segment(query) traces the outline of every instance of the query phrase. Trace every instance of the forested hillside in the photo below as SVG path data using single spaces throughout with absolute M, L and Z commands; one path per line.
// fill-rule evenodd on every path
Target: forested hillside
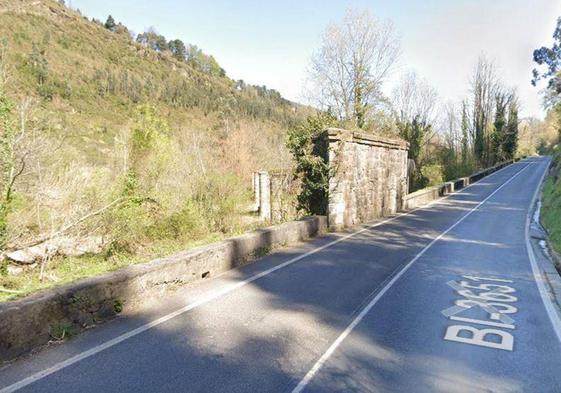
M 246 227 L 242 217 L 250 202 L 251 172 L 260 169 L 271 169 L 289 165 L 289 156 L 284 147 L 286 129 L 299 123 L 311 110 L 286 100 L 276 91 L 230 79 L 213 57 L 196 47 L 174 37 L 166 38 L 151 30 L 133 37 L 126 27 L 110 18 L 105 22 L 91 20 L 60 2 L 7 0 L 0 3 L 0 117 L 3 129 L 2 152 L 2 199 L 0 207 L 0 245 L 2 249 L 17 249 L 57 235 L 101 252 L 101 256 L 60 260 L 34 261 L 41 264 L 41 273 L 24 286 L 19 276 L 0 274 L 0 287 L 6 289 L 39 286 L 48 281 L 61 282 L 84 274 L 84 270 L 104 270 L 119 267 L 125 259 L 145 258 L 195 242 L 239 231 Z M 49 266 L 69 262 L 68 277 L 48 275 Z

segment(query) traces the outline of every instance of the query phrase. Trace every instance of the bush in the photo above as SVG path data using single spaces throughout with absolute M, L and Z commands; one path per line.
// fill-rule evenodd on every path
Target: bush
M 330 174 L 327 159 L 327 150 L 328 146 L 320 143 L 317 138 L 322 131 L 337 124 L 336 120 L 330 113 L 320 113 L 316 115 L 308 117 L 306 123 L 289 131 L 288 135 L 287 146 L 293 156 L 296 163 L 294 176 L 301 180 L 301 191 L 297 198 L 298 202 L 298 209 L 308 214 L 325 215 L 327 210 L 329 180 Z
M 206 235 L 208 230 L 205 224 L 204 218 L 200 208 L 193 200 L 187 200 L 185 204 L 180 210 L 173 212 L 166 217 L 150 225 L 147 231 L 150 238 L 160 240 L 166 239 L 187 240 L 196 240 Z
M 143 204 L 137 201 L 129 200 L 107 215 L 106 227 L 109 229 L 109 235 L 111 239 L 106 250 L 106 257 L 122 254 L 133 254 L 147 239 L 147 231 L 154 222 L 153 218 Z
M 559 176 L 561 171 L 561 155 L 557 154 L 552 165 L 552 174 L 546 181 L 543 188 L 543 202 L 541 214 L 541 219 L 549 234 L 549 236 L 554 248 L 557 252 L 561 252 L 561 223 L 558 218 L 561 217 L 561 181 Z
M 444 182 L 443 171 L 442 165 L 436 164 L 430 164 L 422 167 L 421 172 L 422 176 L 426 179 L 426 186 L 432 186 L 440 184 Z
M 229 233 L 239 230 L 241 226 L 240 216 L 246 206 L 250 200 L 249 192 L 243 186 L 241 181 L 238 177 L 233 175 L 210 174 L 201 180 L 194 197 L 194 201 L 198 204 L 202 215 L 208 223 L 210 228 L 214 231 Z

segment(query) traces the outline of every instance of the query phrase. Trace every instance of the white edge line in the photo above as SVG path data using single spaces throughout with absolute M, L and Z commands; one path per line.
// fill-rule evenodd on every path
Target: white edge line
M 339 346 L 375 305 L 402 275 L 429 249 L 444 236 L 463 221 L 504 187 L 525 170 L 533 164 L 528 164 L 506 181 L 492 193 L 447 229 L 435 238 L 426 246 L 393 277 L 378 293 L 362 310 L 357 316 L 337 338 L 292 391 L 292 393 L 299 393 L 303 391 L 313 378 Z
M 471 187 L 481 183 L 475 182 L 461 189 L 459 193 L 451 193 L 415 209 L 401 213 L 379 222 L 373 224 L 339 238 L 278 265 L 237 283 L 225 287 L 199 300 L 189 304 L 175 311 L 107 341 L 31 375 L 19 381 L 0 389 L 0 393 L 11 393 L 31 384 L 78 362 L 94 355 L 146 331 L 180 315 L 229 293 L 265 276 L 290 265 L 307 257 L 363 232 L 423 209 L 428 208 L 437 203 L 442 202 L 450 196 L 457 195 Z M 386 291 L 417 257 L 392 279 L 381 292 L 382 293 Z M 508 165 L 484 178 L 487 179 L 512 166 Z M 438 238 L 432 241 L 418 256 L 422 255 Z M 533 163 L 528 163 L 525 167 L 514 175 L 515 176 Z M 379 299 L 380 293 L 374 300 Z M 485 199 L 486 200 L 499 189 Z M 474 208 L 475 210 L 481 203 Z
M 537 285 L 539 293 L 553 328 L 557 336 L 558 341 L 561 342 L 561 321 L 548 291 L 544 283 L 544 277 L 540 269 L 537 264 L 529 233 L 531 224 L 533 210 L 545 177 L 547 173 L 548 163 L 533 196 L 527 215 L 525 233 L 526 246 L 533 274 L 533 277 Z

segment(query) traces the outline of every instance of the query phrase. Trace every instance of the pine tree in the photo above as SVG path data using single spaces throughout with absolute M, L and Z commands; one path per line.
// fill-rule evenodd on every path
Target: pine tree
M 109 15 L 105 23 L 105 28 L 113 32 L 115 32 L 117 26 L 114 19 L 111 15 Z

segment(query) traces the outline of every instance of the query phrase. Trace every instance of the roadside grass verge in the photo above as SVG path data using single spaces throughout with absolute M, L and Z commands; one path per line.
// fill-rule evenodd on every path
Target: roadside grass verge
M 561 253 L 561 168 L 561 153 L 557 153 L 552 164 L 552 171 L 544 183 L 542 201 L 541 220 L 548 232 L 550 241 L 553 248 L 557 253 Z

